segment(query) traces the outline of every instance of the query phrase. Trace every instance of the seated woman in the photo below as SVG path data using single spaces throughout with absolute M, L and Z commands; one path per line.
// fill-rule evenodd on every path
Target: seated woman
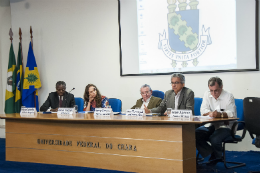
M 102 96 L 97 88 L 94 84 L 88 84 L 85 89 L 84 96 L 84 100 L 86 107 L 82 110 L 87 111 L 95 111 L 95 108 L 105 108 L 108 103 L 108 98 L 104 96 Z

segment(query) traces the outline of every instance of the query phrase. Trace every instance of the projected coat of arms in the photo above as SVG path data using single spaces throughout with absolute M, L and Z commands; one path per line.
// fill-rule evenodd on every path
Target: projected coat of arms
M 159 34 L 159 47 L 168 58 L 172 60 L 172 66 L 174 69 L 177 65 L 177 63 L 181 63 L 181 67 L 187 67 L 189 60 L 195 66 L 197 66 L 199 62 L 198 59 L 206 50 L 208 45 L 212 44 L 211 40 L 209 30 L 210 32 L 210 28 L 205 29 L 204 25 L 202 25 L 202 28 L 199 28 L 199 11 L 198 7 L 199 3 L 198 0 L 191 0 L 187 2 L 189 0 L 178 0 L 179 4 L 176 4 L 177 0 L 168 0 L 168 13 L 167 17 L 168 23 L 168 34 L 166 31 L 166 27 L 162 34 Z

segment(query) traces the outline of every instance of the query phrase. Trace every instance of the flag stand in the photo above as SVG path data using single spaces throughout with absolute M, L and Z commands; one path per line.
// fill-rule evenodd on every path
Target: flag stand
M 31 41 L 32 51 L 33 49 L 33 39 L 32 32 L 33 34 L 32 30 L 32 27 L 30 25 L 30 29 Z M 34 101 L 35 105 L 34 103 L 36 109 L 36 91 L 34 91 Z

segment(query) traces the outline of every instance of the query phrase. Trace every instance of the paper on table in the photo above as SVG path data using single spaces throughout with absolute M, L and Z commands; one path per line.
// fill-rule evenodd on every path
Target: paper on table
M 146 114 L 146 116 L 154 116 L 159 114 L 157 113 L 150 113 Z
M 209 117 L 209 115 L 205 116 L 192 116 L 194 117 L 202 119 L 213 119 L 213 117 Z

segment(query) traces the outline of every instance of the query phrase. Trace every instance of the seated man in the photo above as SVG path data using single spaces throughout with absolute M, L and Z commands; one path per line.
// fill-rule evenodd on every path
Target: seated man
M 137 99 L 136 105 L 134 105 L 131 109 L 139 108 L 143 109 L 144 108 L 144 104 L 149 109 L 151 109 L 155 107 L 159 106 L 162 101 L 162 99 L 157 97 L 152 96 L 152 90 L 150 86 L 146 84 L 145 84 L 143 85 L 142 85 L 140 89 L 140 93 L 142 97 L 138 101 Z
M 194 92 L 190 89 L 185 87 L 185 77 L 183 74 L 177 73 L 175 73 L 171 75 L 171 82 L 172 90 L 168 90 L 165 94 L 165 96 L 163 100 L 159 106 L 155 108 L 151 109 L 145 107 L 145 112 L 148 113 L 161 113 L 161 115 L 166 115 L 166 112 L 167 108 L 188 110 L 192 110 L 193 115 L 194 113 Z
M 236 118 L 237 116 L 235 103 L 233 95 L 227 91 L 223 90 L 223 85 L 222 80 L 218 77 L 211 77 L 208 82 L 209 91 L 206 91 L 204 95 L 203 100 L 200 111 L 201 111 L 201 115 L 206 116 L 217 118 L 226 118 L 231 117 Z M 220 161 L 221 161 L 222 155 L 222 141 L 227 137 L 231 136 L 231 128 L 233 123 L 232 122 L 223 122 L 209 123 L 196 129 L 196 146 L 198 150 L 202 157 L 206 157 L 211 154 L 210 160 L 213 160 L 209 165 L 213 165 Z M 209 145 L 207 141 L 209 141 L 211 145 Z
M 69 93 L 65 91 L 66 89 L 66 83 L 62 81 L 58 81 L 56 84 L 56 92 L 51 92 L 48 97 L 44 104 L 40 107 L 40 111 L 46 111 L 51 107 L 50 111 L 55 112 L 57 112 L 59 107 L 73 107 L 75 104 L 74 95 Z

